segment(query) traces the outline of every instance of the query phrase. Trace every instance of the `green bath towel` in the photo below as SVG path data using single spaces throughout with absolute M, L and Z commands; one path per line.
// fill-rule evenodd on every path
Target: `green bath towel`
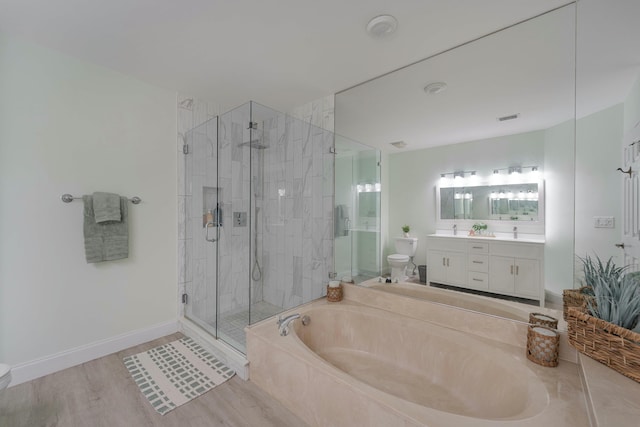
M 128 258 L 128 199 L 125 197 L 120 197 L 120 205 L 121 221 L 109 221 L 97 223 L 95 218 L 94 211 L 93 196 L 83 195 L 84 209 L 84 226 L 83 224 L 84 237 L 85 255 L 87 263 L 93 263 Z

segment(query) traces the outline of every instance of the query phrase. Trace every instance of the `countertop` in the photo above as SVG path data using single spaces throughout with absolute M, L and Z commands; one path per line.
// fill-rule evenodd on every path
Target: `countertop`
M 543 235 L 529 234 L 520 234 L 517 239 L 515 239 L 507 233 L 495 233 L 495 237 L 479 236 L 469 236 L 466 231 L 459 231 L 457 235 L 453 235 L 452 232 L 446 233 L 437 233 L 428 235 L 427 237 L 436 237 L 460 239 L 475 240 L 495 241 L 517 243 L 534 243 L 543 244 L 545 243 L 545 239 Z

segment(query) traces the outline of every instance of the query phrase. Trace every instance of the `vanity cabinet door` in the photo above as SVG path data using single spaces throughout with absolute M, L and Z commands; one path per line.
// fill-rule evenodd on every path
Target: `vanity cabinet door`
M 467 282 L 467 265 L 466 254 L 458 252 L 428 250 L 428 276 L 430 282 L 455 285 L 465 285 Z
M 515 284 L 514 280 L 515 274 L 515 265 L 514 258 L 510 257 L 496 256 L 491 256 L 489 271 L 490 271 L 489 278 L 490 276 L 489 290 L 501 293 L 514 293 L 515 289 Z
M 439 251 L 429 250 L 428 253 L 427 265 L 428 267 L 428 278 L 430 282 L 441 283 L 446 282 L 447 273 L 446 260 L 446 253 Z
M 467 262 L 466 255 L 462 253 L 458 253 L 452 252 L 447 255 L 447 282 L 458 285 L 466 285 L 468 280 L 467 273 Z
M 540 297 L 540 269 L 538 260 L 526 259 L 521 259 L 517 258 L 515 261 L 515 293 L 522 296 L 538 298 Z

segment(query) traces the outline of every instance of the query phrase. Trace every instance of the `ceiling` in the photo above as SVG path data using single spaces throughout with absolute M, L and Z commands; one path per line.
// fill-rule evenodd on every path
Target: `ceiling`
M 252 99 L 282 112 L 342 90 L 374 77 L 564 4 L 567 0 L 322 0 L 280 0 L 268 2 L 263 0 L 121 0 L 99 1 L 73 0 L 0 0 L 0 31 L 121 72 L 162 87 L 217 102 L 223 112 Z M 375 39 L 366 34 L 365 27 L 370 18 L 382 14 L 393 14 L 399 21 L 398 31 L 387 39 Z
M 269 2 L 261 0 L 117 0 L 89 2 L 85 0 L 0 0 L 0 31 L 124 73 L 158 86 L 218 103 L 221 112 L 252 100 L 281 111 L 287 111 L 316 99 L 345 90 L 366 81 L 567 4 L 568 0 L 313 0 L 280 0 Z M 640 69 L 640 51 L 636 45 L 640 37 L 640 26 L 635 22 L 640 14 L 640 0 L 580 0 L 578 4 L 577 96 L 575 109 L 580 117 L 623 101 Z M 485 119 L 495 128 L 497 115 L 520 113 L 522 117 L 498 130 L 474 126 L 471 135 L 455 123 L 474 121 L 472 112 L 458 106 L 470 104 L 470 98 L 494 101 L 514 91 L 513 80 L 526 80 L 550 69 L 526 62 L 508 76 L 495 66 L 499 60 L 489 46 L 467 67 L 459 64 L 458 71 L 468 70 L 478 78 L 457 93 L 455 102 L 450 101 L 449 127 L 439 122 L 440 134 L 413 142 L 408 150 L 541 128 L 562 120 L 566 115 L 566 107 L 549 110 L 539 100 L 547 95 L 551 99 L 566 99 L 567 75 L 545 88 L 529 84 L 529 90 L 539 99 L 520 107 L 513 102 L 485 111 Z M 427 98 L 421 88 L 439 73 L 451 88 L 432 99 L 449 97 L 456 93 L 455 75 L 444 73 L 437 60 L 430 60 L 425 77 L 413 79 L 412 95 L 395 95 L 399 102 L 412 97 Z M 388 39 L 374 39 L 364 29 L 371 18 L 381 14 L 392 14 L 399 20 L 398 30 Z M 357 140 L 388 150 L 389 142 L 413 138 L 389 132 L 388 117 Z M 558 52 L 566 52 L 567 46 L 538 40 L 537 49 L 547 47 L 549 54 L 559 60 Z M 505 40 L 503 47 L 517 52 L 519 45 Z M 337 108 L 337 120 L 344 120 L 344 113 Z M 565 36 L 574 28 L 564 28 Z
M 391 153 L 485 139 L 547 129 L 576 117 L 580 118 L 623 102 L 640 72 L 640 52 L 635 45 L 640 38 L 640 27 L 634 21 L 640 14 L 640 2 L 636 0 L 617 0 L 610 2 L 595 0 L 581 0 L 578 4 L 577 20 L 575 4 L 564 6 L 516 25 L 486 36 L 337 94 L 335 101 L 336 132 L 349 138 Z M 426 94 L 423 88 L 434 81 L 446 82 L 448 86 L 442 93 Z M 501 121 L 497 118 L 517 114 L 515 120 Z M 406 146 L 399 148 L 390 145 L 401 140 Z
M 399 141 L 406 143 L 405 151 L 477 140 L 549 128 L 574 118 L 575 5 L 569 5 L 412 65 L 337 94 L 335 100 L 335 129 L 339 134 L 378 148 L 395 152 L 399 149 L 388 144 Z M 433 82 L 444 82 L 448 86 L 441 93 L 427 94 L 424 87 Z M 498 117 L 518 115 L 516 119 L 501 121 Z

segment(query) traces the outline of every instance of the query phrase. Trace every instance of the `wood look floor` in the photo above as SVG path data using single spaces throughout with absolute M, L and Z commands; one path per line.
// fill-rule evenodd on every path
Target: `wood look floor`
M 25 383 L 7 389 L 0 393 L 0 427 L 127 427 L 160 426 L 193 427 L 208 426 L 267 427 L 302 427 L 306 424 L 250 381 L 244 381 L 236 376 L 218 387 L 162 416 L 155 411 L 141 393 L 122 362 L 123 357 L 141 352 L 162 344 L 181 338 L 182 334 L 175 334 L 154 341 L 130 348 L 114 354 Z

